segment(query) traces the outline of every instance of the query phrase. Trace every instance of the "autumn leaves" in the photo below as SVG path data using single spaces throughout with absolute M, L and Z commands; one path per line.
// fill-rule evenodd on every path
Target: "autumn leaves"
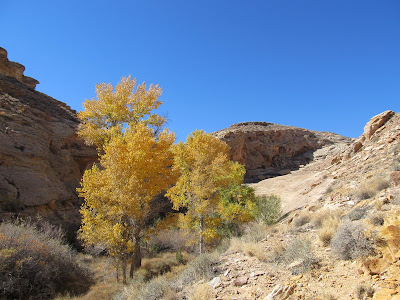
M 231 217 L 229 211 L 237 212 L 246 207 L 247 203 L 230 203 L 226 207 L 221 199 L 221 189 L 242 184 L 245 171 L 243 166 L 229 160 L 229 148 L 224 142 L 202 131 L 196 131 L 189 135 L 186 143 L 174 144 L 174 134 L 165 129 L 161 130 L 166 119 L 153 112 L 163 103 L 158 99 L 162 92 L 160 88 L 152 85 L 147 89 L 145 84 L 137 85 L 136 80 L 129 77 L 122 79 L 115 89 L 109 84 L 101 84 L 96 86 L 97 99 L 85 100 L 84 109 L 78 116 L 83 121 L 78 134 L 90 145 L 95 145 L 99 151 L 100 161 L 84 174 L 79 191 L 84 200 L 81 210 L 82 222 L 80 237 L 86 245 L 100 244 L 104 246 L 109 254 L 119 260 L 124 278 L 129 260 L 131 265 L 130 276 L 141 263 L 140 243 L 145 234 L 145 221 L 151 209 L 149 205 L 154 196 L 166 191 L 166 196 L 172 201 L 175 210 L 185 206 L 187 213 L 179 215 L 177 226 L 184 230 L 197 233 L 200 252 L 204 251 L 204 244 L 218 237 L 218 227 L 224 219 Z

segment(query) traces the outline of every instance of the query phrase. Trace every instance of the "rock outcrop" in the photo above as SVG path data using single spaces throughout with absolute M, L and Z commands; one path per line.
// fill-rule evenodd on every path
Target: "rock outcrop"
M 231 159 L 245 165 L 246 169 L 246 182 L 256 182 L 268 178 L 287 174 L 312 160 L 314 151 L 323 147 L 337 143 L 348 144 L 352 142 L 352 139 L 328 132 L 321 132 L 263 122 L 248 122 L 235 124 L 226 129 L 213 133 L 219 138 L 228 143 L 231 148 Z
M 370 121 L 365 125 L 363 134 L 355 141 L 352 148 L 352 152 L 356 153 L 357 152 L 364 146 L 365 142 L 366 142 L 370 141 L 375 132 L 382 130 L 385 128 L 384 126 L 386 122 L 388 122 L 395 114 L 396 113 L 390 110 L 381 113 L 377 115 L 370 119 Z
M 10 219 L 14 215 L 33 218 L 39 216 L 56 224 L 60 224 L 71 233 L 75 232 L 80 223 L 79 207 L 81 203 L 76 191 L 84 170 L 97 159 L 96 149 L 86 146 L 82 140 L 76 134 L 76 130 L 79 123 L 75 112 L 63 103 L 33 89 L 34 85 L 29 83 L 22 73 L 24 68 L 15 63 L 4 60 L 5 50 L 0 49 L 1 56 L 0 73 L 0 220 Z
M 20 82 L 24 84 L 30 88 L 34 89 L 39 82 L 35 79 L 24 75 L 25 68 L 24 66 L 20 64 L 15 62 L 9 61 L 7 55 L 7 51 L 3 48 L 0 47 L 0 74 L 17 79 Z

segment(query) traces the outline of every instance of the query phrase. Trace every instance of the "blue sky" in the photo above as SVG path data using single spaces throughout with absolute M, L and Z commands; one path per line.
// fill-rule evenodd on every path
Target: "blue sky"
M 210 0 L 194 1 L 189 0 L 99 1 L 56 1 L 0 0 L 0 46 L 8 51 L 9 59 L 24 64 L 26 68 L 25 75 L 33 77 L 41 82 L 36 89 L 64 102 L 79 111 L 85 98 L 93 98 L 96 83 L 104 82 L 116 84 L 121 77 L 131 74 L 141 82 L 159 84 L 163 89 L 161 112 L 168 114 L 168 126 L 183 141 L 192 130 L 201 129 L 211 132 L 227 127 L 234 123 L 248 121 L 264 121 L 322 131 L 329 131 L 352 137 L 359 136 L 369 118 L 387 109 L 400 112 L 400 0 L 266 0 L 260 1 Z

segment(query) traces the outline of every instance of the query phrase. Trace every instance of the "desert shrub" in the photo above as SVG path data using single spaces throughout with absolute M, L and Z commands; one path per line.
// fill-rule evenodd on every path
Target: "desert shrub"
M 144 281 L 140 278 L 134 278 L 138 280 L 135 281 L 121 293 L 113 299 L 120 300 L 126 300 L 130 299 L 141 300 L 149 300 L 166 299 L 168 295 L 175 292 L 176 288 L 173 281 L 170 281 L 165 278 L 161 277 L 159 278 L 155 278 L 149 281 Z
M 192 292 L 190 293 L 189 298 L 191 300 L 207 300 L 214 299 L 215 297 L 215 293 L 212 287 L 207 283 L 202 283 L 200 284 L 195 286 Z
M 266 259 L 266 255 L 265 250 L 260 244 L 252 242 L 246 242 L 239 238 L 232 238 L 231 241 L 230 245 L 229 250 L 238 252 L 242 252 L 251 257 L 255 257 L 262 261 Z
M 143 259 L 141 267 L 137 272 L 141 274 L 146 281 L 152 278 L 166 273 L 171 271 L 173 267 L 186 263 L 188 259 L 187 253 L 177 252 L 175 253 L 166 253 L 162 255 L 152 258 Z
M 340 209 L 322 209 L 313 214 L 311 223 L 314 228 L 321 228 L 325 220 L 326 220 L 331 218 L 338 219 L 341 214 L 342 214 L 342 210 Z
M 186 246 L 188 237 L 181 233 L 182 232 L 175 228 L 171 228 L 169 229 L 159 230 L 157 233 L 151 236 L 147 245 L 147 249 L 150 255 L 153 256 L 161 252 L 166 251 L 170 251 L 174 252 L 185 249 L 188 250 L 192 250 Z
M 92 277 L 90 273 L 76 262 L 74 254 L 70 248 L 59 240 L 49 236 L 28 224 L 22 224 L 18 225 L 10 223 L 2 223 L 0 226 L 0 273 L 1 279 L 0 288 L 2 297 L 14 299 L 26 299 L 30 298 L 39 299 L 45 299 L 52 298 L 57 294 L 69 293 L 72 294 L 79 294 L 87 291 L 92 281 Z
M 311 248 L 311 243 L 308 239 L 298 238 L 289 243 L 285 248 L 282 254 L 281 259 L 285 264 L 290 264 L 294 262 L 298 262 L 292 269 L 293 274 L 299 274 L 304 272 L 308 270 L 313 266 L 317 264 L 319 260 L 315 256 Z
M 293 221 L 293 225 L 296 227 L 300 227 L 310 222 L 311 221 L 311 217 L 309 212 L 308 211 L 304 211 Z
M 356 197 L 361 200 L 369 199 L 375 196 L 376 194 L 384 189 L 388 188 L 390 186 L 390 182 L 387 180 L 382 176 L 378 175 L 368 180 L 364 185 L 360 187 L 356 194 Z
M 206 253 L 199 256 L 193 260 L 188 263 L 186 268 L 181 274 L 180 278 L 183 284 L 184 285 L 189 284 L 202 279 L 207 280 L 213 278 L 216 272 L 216 265 L 218 261 L 219 255 L 213 252 L 214 253 Z
M 251 222 L 245 225 L 244 226 L 243 230 L 243 234 L 241 237 L 241 239 L 247 242 L 257 242 L 261 241 L 266 240 L 269 234 L 268 228 L 266 224 L 263 222 L 258 222 L 254 221 L 256 222 Z
M 366 231 L 363 225 L 360 221 L 344 221 L 338 228 L 331 241 L 331 246 L 332 252 L 340 258 L 346 260 L 355 259 L 361 257 L 367 256 L 374 253 L 373 241 L 372 237 L 366 235 Z
M 376 213 L 372 215 L 369 218 L 371 224 L 376 226 L 380 226 L 384 224 L 384 214 L 382 213 Z
M 354 221 L 362 219 L 366 217 L 368 211 L 372 207 L 368 206 L 364 206 L 362 207 L 358 207 L 354 209 L 347 214 L 346 213 L 345 218 L 351 221 Z
M 366 286 L 365 284 L 361 284 L 356 287 L 356 291 L 355 292 L 358 299 L 362 300 L 368 298 L 372 298 L 374 294 L 375 290 L 370 286 Z
M 339 221 L 338 217 L 334 215 L 331 215 L 322 221 L 322 223 L 321 227 L 318 233 L 318 237 L 325 247 L 329 245 L 331 241 L 334 234 L 335 233 L 339 223 Z
M 267 196 L 269 197 L 264 196 L 260 196 L 256 197 L 256 205 L 254 209 L 253 213 L 256 219 L 263 222 L 268 225 L 276 223 L 279 219 L 282 213 L 281 204 L 281 200 L 278 196 L 274 195 Z

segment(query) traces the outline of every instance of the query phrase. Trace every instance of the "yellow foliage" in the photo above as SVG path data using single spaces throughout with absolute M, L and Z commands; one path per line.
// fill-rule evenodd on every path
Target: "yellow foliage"
M 78 135 L 84 139 L 88 145 L 95 145 L 100 149 L 114 137 L 121 135 L 128 124 L 135 124 L 140 121 L 150 126 L 155 126 L 157 129 L 165 123 L 165 118 L 151 112 L 157 108 L 163 103 L 158 99 L 162 93 L 161 88 L 157 85 L 151 85 L 147 91 L 145 82 L 137 86 L 136 80 L 129 76 L 122 78 L 120 83 L 117 84 L 114 92 L 112 84 L 103 83 L 96 85 L 96 93 L 97 99 L 87 100 L 83 103 L 84 111 L 77 114 L 82 123 L 80 124 Z
M 87 245 L 99 243 L 105 245 L 112 256 L 119 256 L 132 253 L 135 246 L 133 241 L 137 232 L 143 230 L 144 222 L 150 211 L 149 204 L 153 197 L 170 186 L 175 180 L 174 173 L 170 170 L 173 160 L 173 155 L 169 149 L 174 141 L 174 135 L 165 130 L 156 137 L 153 130 L 141 122 L 134 126 L 127 129 L 123 136 L 114 137 L 104 148 L 104 154 L 101 158 L 99 167 L 94 165 L 91 170 L 86 171 L 82 180 L 82 188 L 78 190 L 85 201 L 81 209 L 82 218 L 81 237 Z
M 80 230 L 80 237 L 86 245 L 100 244 L 106 248 L 110 255 L 122 261 L 123 273 L 125 276 L 126 260 L 132 256 L 131 275 L 133 265 L 138 268 L 141 259 L 140 250 L 140 242 L 144 234 L 144 223 L 150 212 L 149 204 L 153 197 L 170 187 L 176 180 L 175 172 L 171 168 L 173 161 L 173 154 L 171 148 L 176 136 L 165 128 L 162 132 L 160 127 L 164 124 L 165 118 L 151 112 L 162 104 L 158 99 L 161 94 L 161 88 L 151 85 L 147 91 L 144 83 L 136 87 L 136 80 L 128 77 L 118 83 L 114 92 L 111 84 L 101 84 L 96 86 L 97 99 L 87 100 L 84 104 L 85 110 L 79 113 L 79 117 L 82 121 L 79 134 L 90 145 L 96 145 L 100 152 L 100 161 L 84 174 L 78 194 L 85 199 L 80 211 L 82 215 L 82 224 Z
M 179 226 L 183 229 L 198 232 L 199 236 L 200 252 L 202 247 L 203 240 L 207 242 L 214 240 L 218 237 L 217 228 L 221 222 L 223 208 L 220 204 L 220 188 L 224 187 L 228 187 L 233 184 L 238 184 L 243 181 L 244 167 L 229 160 L 229 146 L 224 142 L 213 136 L 202 131 L 196 131 L 189 135 L 186 143 L 179 142 L 173 149 L 175 156 L 173 170 L 179 172 L 180 176 L 175 186 L 169 189 L 166 195 L 172 202 L 175 210 L 183 207 L 187 208 L 187 213 L 179 218 Z

